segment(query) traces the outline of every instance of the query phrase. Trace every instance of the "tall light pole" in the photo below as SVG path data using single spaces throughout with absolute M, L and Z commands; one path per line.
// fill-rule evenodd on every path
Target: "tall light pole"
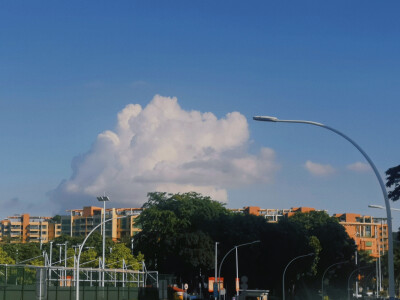
M 98 201 L 103 202 L 103 220 L 101 224 L 103 224 L 102 229 L 103 229 L 102 232 L 103 239 L 102 240 L 102 262 L 103 268 L 104 270 L 105 264 L 105 235 L 106 237 L 105 228 L 105 222 L 106 206 L 106 202 L 111 200 L 106 196 L 99 196 L 101 197 L 97 197 L 97 199 Z M 103 271 L 102 280 L 102 285 L 104 288 L 104 273 Z
M 98 227 L 106 225 L 104 224 L 115 219 L 121 219 L 126 217 L 128 216 L 122 216 L 120 217 L 111 218 L 95 226 L 87 235 L 83 241 L 81 245 L 79 245 L 79 249 L 76 264 L 76 295 L 75 300 L 79 300 L 79 287 L 80 283 L 79 281 L 80 261 L 81 253 L 87 240 L 90 236 Z
M 380 255 L 378 256 L 379 262 L 378 260 L 379 267 L 378 265 L 379 271 L 379 291 L 382 291 L 382 279 L 381 260 L 381 256 L 380 252 L 381 248 L 381 245 L 385 245 L 383 242 L 383 236 L 384 238 L 383 234 L 381 238 L 380 239 L 377 235 L 377 241 L 379 240 L 378 254 Z M 370 208 L 383 209 L 385 209 L 386 208 L 380 205 L 371 204 L 367 206 Z M 383 233 L 383 220 L 381 217 L 381 233 Z M 391 207 L 390 209 L 394 211 L 400 211 L 400 209 Z M 384 252 L 384 246 L 383 248 L 383 254 Z
M 234 246 L 233 248 L 228 251 L 222 259 L 219 266 L 218 274 L 218 278 L 220 278 L 221 274 L 221 268 L 223 263 L 225 259 L 232 251 L 236 249 L 236 283 L 238 279 L 238 263 L 237 252 L 237 248 L 248 245 L 261 242 L 260 240 L 256 240 L 256 241 L 251 242 L 238 245 Z M 238 294 L 238 289 L 237 291 L 237 296 Z
M 372 266 L 363 266 L 365 267 L 361 267 L 354 270 L 350 273 L 348 280 L 348 300 L 350 300 L 351 299 L 350 294 L 350 280 L 353 274 L 358 271 L 362 269 L 370 268 Z M 356 291 L 356 295 L 357 293 L 359 291 Z
M 338 262 L 331 265 L 324 271 L 322 278 L 321 286 L 321 290 L 322 300 L 324 299 L 324 280 L 325 274 L 326 274 L 328 270 L 337 265 L 343 264 L 349 262 L 347 261 L 341 261 L 343 262 Z
M 383 195 L 385 203 L 387 217 L 388 227 L 388 260 L 389 282 L 389 300 L 395 300 L 395 290 L 394 271 L 393 248 L 392 226 L 391 213 L 390 205 L 386 188 L 382 178 L 378 170 L 373 162 L 360 146 L 357 143 L 341 132 L 333 128 L 323 124 L 311 121 L 299 120 L 281 120 L 275 117 L 265 116 L 256 116 L 252 118 L 257 121 L 276 122 L 292 123 L 296 123 L 312 125 L 324 128 L 333 132 L 339 135 L 349 141 L 353 146 L 357 148 L 367 161 L 373 170 L 380 185 Z
M 213 286 L 213 292 L 215 296 L 215 291 L 216 287 L 218 291 L 219 286 L 218 288 L 217 277 L 217 256 L 218 252 L 217 250 L 219 242 L 215 242 L 215 276 Z M 214 296 L 215 300 L 217 299 L 216 295 L 215 298 Z
M 296 260 L 301 258 L 311 256 L 315 254 L 313 253 L 309 253 L 309 254 L 298 256 L 292 259 L 286 266 L 283 273 L 282 280 L 282 296 L 283 298 L 281 299 L 285 300 L 285 274 L 287 269 L 292 262 Z

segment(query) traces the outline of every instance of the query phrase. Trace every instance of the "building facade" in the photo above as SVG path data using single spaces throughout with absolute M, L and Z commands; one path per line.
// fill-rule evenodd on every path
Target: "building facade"
M 31 242 L 46 243 L 50 240 L 61 235 L 61 225 L 53 221 L 51 217 L 31 216 L 28 214 L 22 214 L 8 217 L 0 221 L 0 241 L 7 242 L 23 242 L 21 243 Z
M 385 218 L 375 218 L 371 216 L 363 216 L 359 214 L 347 213 L 342 214 L 334 214 L 333 216 L 337 218 L 339 222 L 345 229 L 350 238 L 351 238 L 355 241 L 358 250 L 365 251 L 375 258 L 380 256 L 388 250 L 388 226 Z M 231 209 L 232 212 L 237 213 L 251 214 L 253 215 L 262 216 L 269 222 L 278 222 L 279 219 L 283 217 L 290 217 L 297 213 L 307 213 L 315 210 L 314 208 L 308 207 L 298 207 L 287 209 L 265 209 L 255 206 L 248 206 L 241 209 Z
M 229 210 L 235 213 L 253 214 L 251 215 L 261 216 L 265 218 L 268 222 L 272 222 L 273 223 L 278 222 L 280 218 L 285 217 L 289 217 L 298 212 L 307 213 L 305 212 L 315 211 L 315 209 L 314 208 L 306 207 L 298 207 L 287 209 L 265 209 L 255 206 L 248 206 L 240 209 L 231 209 Z
M 354 239 L 358 250 L 362 250 L 367 252 L 374 257 L 378 257 L 388 250 L 388 226 L 385 218 L 375 218 L 371 216 L 363 216 L 359 214 L 347 213 L 341 214 L 334 214 L 334 217 L 338 218 L 339 222 L 346 230 L 349 236 Z
M 103 221 L 103 207 L 88 206 L 81 209 L 68 210 L 69 215 L 61 216 L 61 224 L 62 234 L 73 236 L 85 236 Z M 105 210 L 105 219 L 113 219 L 105 224 L 105 229 L 106 237 L 111 237 L 114 241 L 126 237 L 133 237 L 140 229 L 135 224 L 135 220 L 143 210 L 140 208 L 110 208 Z M 101 233 L 102 231 L 102 225 L 96 230 Z

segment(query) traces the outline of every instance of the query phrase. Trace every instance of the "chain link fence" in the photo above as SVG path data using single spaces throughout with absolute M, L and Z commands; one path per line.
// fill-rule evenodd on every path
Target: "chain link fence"
M 75 269 L 71 268 L 6 265 L 0 265 L 0 300 L 75 300 L 76 289 L 75 284 Z M 159 299 L 158 294 L 158 272 L 147 272 L 117 269 L 111 269 L 103 270 L 97 269 L 85 268 L 78 274 L 80 275 L 79 288 L 81 300 L 138 300 Z

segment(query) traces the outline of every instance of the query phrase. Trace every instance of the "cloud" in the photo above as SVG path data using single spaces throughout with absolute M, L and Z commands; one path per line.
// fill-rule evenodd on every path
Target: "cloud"
M 334 168 L 330 165 L 325 165 L 312 162 L 308 160 L 304 165 L 307 170 L 312 174 L 316 176 L 326 176 L 331 174 L 335 172 Z
M 264 147 L 256 154 L 248 154 L 249 132 L 246 118 L 238 112 L 232 112 L 219 119 L 213 113 L 182 110 L 176 98 L 169 98 L 156 95 L 150 103 L 144 108 L 137 104 L 128 104 L 118 115 L 118 122 L 114 131 L 108 130 L 99 134 L 91 149 L 84 155 L 74 158 L 72 163 L 73 173 L 69 179 L 62 182 L 50 195 L 51 201 L 60 203 L 67 208 L 81 207 L 84 202 L 95 203 L 95 197 L 104 193 L 109 195 L 114 205 L 139 206 L 146 200 L 147 193 L 154 191 L 179 192 L 196 191 L 220 201 L 227 201 L 227 189 L 262 182 L 270 182 L 277 168 L 274 150 Z
M 371 170 L 371 169 L 370 165 L 365 163 L 359 162 L 355 162 L 355 163 L 348 165 L 347 168 L 349 170 L 357 172 L 367 172 Z
M 23 201 L 18 197 L 12 197 L 14 198 L 7 199 L 1 202 L 0 203 L 0 212 L 3 218 L 13 215 L 17 212 L 20 213 L 34 213 L 38 212 L 43 211 L 43 208 L 40 208 L 40 205 L 37 205 L 33 203 L 28 203 L 24 201 Z

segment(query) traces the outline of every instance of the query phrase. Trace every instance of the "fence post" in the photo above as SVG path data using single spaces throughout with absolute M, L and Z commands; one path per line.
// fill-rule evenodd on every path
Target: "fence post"
M 49 300 L 50 282 L 51 275 L 49 275 L 49 277 L 47 279 L 47 300 Z M 51 269 L 49 267 L 48 273 L 50 274 L 51 274 L 50 271 L 51 273 Z
M 69 299 L 72 300 L 72 290 L 73 280 L 75 276 L 74 275 L 72 279 L 71 277 L 70 286 L 70 288 Z
M 7 299 L 6 298 L 6 291 L 8 278 L 7 265 L 6 263 L 5 268 L 5 280 L 4 291 L 3 296 L 4 294 L 3 300 Z
M 25 277 L 25 269 L 23 266 L 22 278 L 22 282 L 21 295 L 21 299 L 24 300 L 24 293 Z M 18 272 L 17 273 L 18 275 Z

